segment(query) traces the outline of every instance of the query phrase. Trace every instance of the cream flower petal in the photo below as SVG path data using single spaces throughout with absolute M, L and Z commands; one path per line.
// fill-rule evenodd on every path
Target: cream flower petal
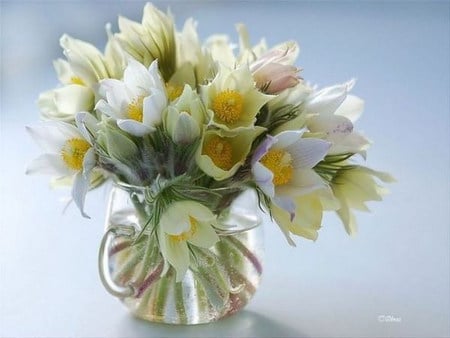
M 176 271 L 176 278 L 177 282 L 182 280 L 187 270 L 188 270 L 190 261 L 189 256 L 189 251 L 186 242 L 182 241 L 180 242 L 173 240 L 168 236 L 164 234 L 160 231 L 158 234 L 160 247 L 161 252 L 164 258 L 173 266 Z
M 205 248 L 209 248 L 219 241 L 219 238 L 214 230 L 210 224 L 202 222 L 198 222 L 196 231 L 193 235 L 188 241 L 189 242 L 194 245 Z
M 291 222 L 289 213 L 279 207 L 275 205 L 272 205 L 271 209 L 272 213 L 272 215 L 276 223 L 279 227 L 284 235 L 286 239 L 289 244 L 290 245 L 295 247 L 296 245 L 295 243 L 290 236 L 290 230 L 289 232 Z
M 311 169 L 297 169 L 293 171 L 293 176 L 291 180 L 288 185 L 283 185 L 275 187 L 275 194 L 278 196 L 288 196 L 292 198 L 299 196 L 304 195 L 318 189 L 324 188 L 326 185 L 322 178 Z

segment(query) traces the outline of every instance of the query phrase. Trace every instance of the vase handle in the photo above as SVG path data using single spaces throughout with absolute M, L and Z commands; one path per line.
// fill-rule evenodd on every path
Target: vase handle
M 113 296 L 121 298 L 129 297 L 135 295 L 136 291 L 133 285 L 120 285 L 115 282 L 110 273 L 109 266 L 109 249 L 113 240 L 119 237 L 123 237 L 134 241 L 135 233 L 135 227 L 130 225 L 112 225 L 107 230 L 102 239 L 99 250 L 98 261 L 98 266 L 100 278 L 105 289 Z

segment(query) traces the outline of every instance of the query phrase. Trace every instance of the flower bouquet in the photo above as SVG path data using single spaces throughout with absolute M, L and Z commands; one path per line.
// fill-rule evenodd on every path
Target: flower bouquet
M 299 49 L 297 43 L 291 40 L 268 49 L 264 40 L 252 47 L 244 24 L 236 25 L 240 43 L 236 46 L 224 35 L 213 35 L 202 44 L 197 36 L 195 20 L 187 19 L 181 31 L 176 30 L 172 16 L 146 4 L 141 24 L 119 16 L 119 33 L 113 33 L 107 25 L 108 40 L 104 54 L 88 43 L 63 35 L 60 41 L 66 59 L 55 60 L 54 67 L 61 83 L 57 88 L 40 94 L 38 102 L 43 124 L 27 130 L 46 152 L 31 163 L 26 172 L 52 174 L 54 186 L 72 186 L 72 199 L 84 217 L 88 217 L 84 205 L 86 192 L 110 181 L 112 185 L 106 218 L 106 231 L 100 245 L 99 272 L 105 288 L 123 301 L 133 314 L 151 321 L 191 324 L 213 321 L 238 311 L 249 301 L 260 281 L 262 244 L 259 209 L 266 212 L 279 227 L 290 245 L 294 245 L 293 235 L 313 240 L 318 237 L 323 211 L 336 211 L 349 235 L 357 231 L 352 209 L 367 210 L 365 201 L 380 200 L 385 191 L 375 180 L 392 181 L 391 176 L 357 164 L 354 157 L 365 157 L 370 142 L 352 126 L 363 110 L 363 101 L 349 93 L 354 85 L 352 81 L 319 90 L 303 81 L 295 64 Z

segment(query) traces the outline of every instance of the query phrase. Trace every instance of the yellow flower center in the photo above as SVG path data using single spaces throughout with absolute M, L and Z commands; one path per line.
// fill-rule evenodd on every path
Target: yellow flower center
M 241 94 L 235 90 L 231 90 L 227 89 L 227 90 L 221 92 L 213 99 L 212 106 L 214 112 L 216 117 L 220 120 L 228 124 L 232 124 L 239 120 L 242 114 L 243 106 L 243 98 Z
M 183 91 L 183 87 L 181 86 L 175 85 L 168 83 L 167 82 L 165 86 L 166 88 L 167 94 L 170 101 L 174 101 L 176 99 L 181 95 Z
M 129 118 L 136 121 L 141 122 L 143 121 L 143 101 L 145 97 L 144 96 L 140 96 L 137 98 L 133 99 L 131 103 L 128 106 L 127 114 Z
M 290 154 L 283 150 L 280 149 L 276 150 L 269 150 L 267 154 L 259 161 L 273 173 L 273 183 L 275 186 L 282 185 L 289 183 L 292 178 L 293 174 L 292 158 Z
M 232 161 L 232 157 L 233 153 L 231 144 L 223 138 L 218 136 L 213 136 L 204 143 L 203 150 L 203 154 L 209 156 L 215 165 L 220 168 L 226 171 L 232 168 L 233 164 Z
M 83 80 L 80 77 L 76 76 L 72 76 L 70 80 L 72 84 L 82 85 L 84 86 L 85 84 Z
M 191 239 L 196 232 L 197 232 L 198 226 L 198 221 L 194 218 L 190 216 L 189 217 L 190 228 L 186 231 L 178 235 L 169 235 L 169 238 L 173 241 L 177 242 L 184 241 Z
M 61 151 L 61 156 L 66 165 L 70 168 L 78 171 L 82 169 L 83 165 L 84 156 L 91 146 L 86 140 L 78 138 L 73 138 L 66 141 Z

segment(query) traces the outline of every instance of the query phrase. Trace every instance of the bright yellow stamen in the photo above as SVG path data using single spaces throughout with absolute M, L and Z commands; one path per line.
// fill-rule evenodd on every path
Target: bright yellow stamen
M 198 227 L 198 221 L 194 218 L 190 216 L 189 215 L 190 229 L 178 235 L 169 235 L 169 238 L 173 241 L 177 242 L 184 241 L 191 239 L 197 231 Z
M 267 154 L 259 161 L 273 173 L 273 183 L 275 186 L 282 185 L 289 183 L 292 178 L 293 174 L 292 158 L 290 154 L 284 150 L 278 149 L 280 150 L 269 150 Z
M 86 140 L 78 138 L 73 138 L 66 141 L 61 151 L 61 156 L 66 165 L 70 168 L 76 170 L 81 170 L 83 166 L 83 162 L 85 154 L 91 146 Z
M 228 89 L 217 94 L 217 96 L 213 99 L 212 106 L 215 116 L 220 120 L 228 124 L 232 124 L 239 120 L 242 114 L 243 108 L 243 98 L 241 94 L 234 90 L 230 90 Z
M 168 83 L 166 83 L 166 90 L 170 101 L 174 101 L 176 99 L 181 95 L 183 91 L 183 87 L 181 86 L 175 85 Z
M 82 85 L 84 86 L 85 84 L 83 80 L 80 77 L 76 76 L 72 76 L 70 80 L 72 84 Z
M 145 97 L 143 96 L 138 96 L 140 97 L 134 99 L 128 106 L 128 109 L 127 114 L 129 118 L 139 122 L 143 122 L 143 101 Z
M 203 150 L 202 154 L 209 156 L 215 165 L 220 168 L 226 171 L 232 168 L 233 164 L 232 161 L 233 153 L 231 144 L 224 138 L 217 136 L 213 136 L 204 143 Z

